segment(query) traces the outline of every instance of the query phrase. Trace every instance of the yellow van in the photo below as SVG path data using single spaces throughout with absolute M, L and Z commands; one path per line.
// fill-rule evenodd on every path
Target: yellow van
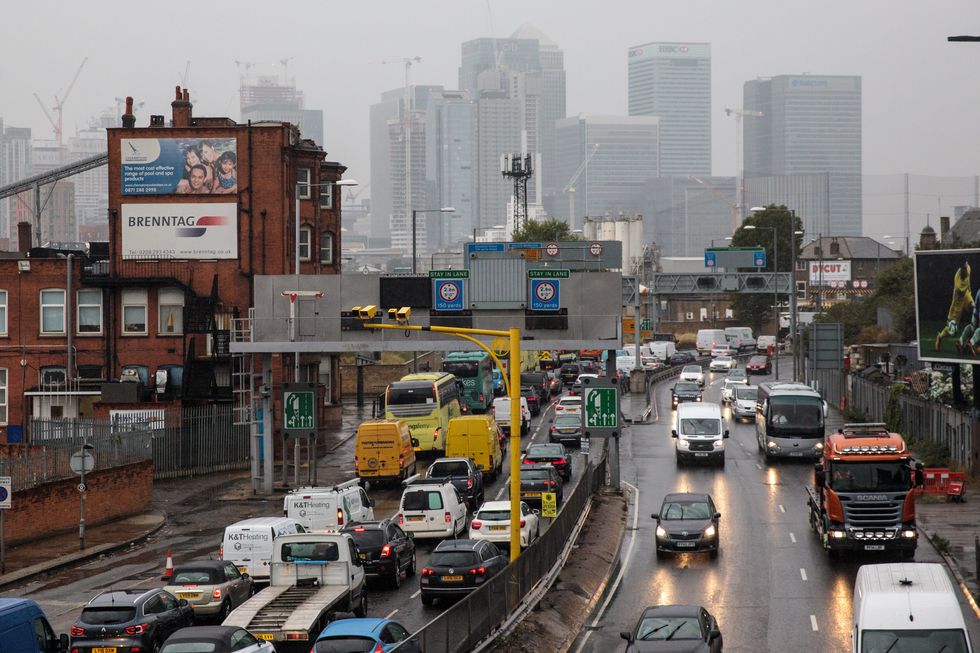
M 486 478 L 495 479 L 501 471 L 503 458 L 501 447 L 502 434 L 493 416 L 486 414 L 459 417 L 450 420 L 446 440 L 446 457 L 471 458 Z
M 386 419 L 365 421 L 358 428 L 356 435 L 354 465 L 358 478 L 366 480 L 389 480 L 399 482 L 416 473 L 416 459 L 409 427 L 405 420 L 396 420 Z

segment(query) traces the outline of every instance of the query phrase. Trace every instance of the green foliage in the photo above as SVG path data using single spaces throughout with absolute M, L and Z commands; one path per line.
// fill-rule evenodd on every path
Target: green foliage
M 863 423 L 868 422 L 868 418 L 858 409 L 851 405 L 848 405 L 843 413 L 848 423 Z
M 934 441 L 925 439 L 918 439 L 910 441 L 910 447 L 914 450 L 917 460 L 923 463 L 924 467 L 948 467 L 950 462 L 950 452 L 946 444 Z
M 866 301 L 855 301 L 853 302 L 842 302 L 829 307 L 824 314 L 815 318 L 818 322 L 841 323 L 844 329 L 844 340 L 846 344 L 852 344 L 856 342 L 863 327 L 875 322 L 875 311 L 873 305 Z
M 890 389 L 885 411 L 885 422 L 889 431 L 894 432 L 901 432 L 902 416 L 902 409 L 900 399 L 901 394 L 904 390 L 904 384 L 893 384 Z
M 513 233 L 512 242 L 533 242 L 572 241 L 580 239 L 578 235 L 572 233 L 568 223 L 555 219 L 550 219 L 543 222 L 532 220 L 527 220 L 522 228 Z
M 904 342 L 908 342 L 916 338 L 914 303 L 911 299 L 914 295 L 914 282 L 913 263 L 911 258 L 904 257 L 894 265 L 883 271 L 878 275 L 877 288 L 874 294 L 869 300 L 873 307 L 881 306 L 888 309 L 893 316 L 897 340 Z
M 950 541 L 937 533 L 933 533 L 930 537 L 933 546 L 942 554 L 950 554 Z

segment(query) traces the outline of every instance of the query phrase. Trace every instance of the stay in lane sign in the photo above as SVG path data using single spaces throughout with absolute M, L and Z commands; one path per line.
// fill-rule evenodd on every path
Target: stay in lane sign
M 460 311 L 464 310 L 463 288 L 463 279 L 433 279 L 433 308 L 437 311 Z
M 530 279 L 530 286 L 531 295 L 530 304 L 530 309 L 540 311 L 558 311 L 560 308 L 560 283 L 558 278 L 553 279 Z

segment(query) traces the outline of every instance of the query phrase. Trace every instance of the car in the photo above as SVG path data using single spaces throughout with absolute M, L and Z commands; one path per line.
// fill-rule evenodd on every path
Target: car
M 734 391 L 736 387 L 745 387 L 745 384 L 740 380 L 727 377 L 723 381 L 721 392 L 721 402 L 724 404 L 731 403 L 734 398 Z
M 556 493 L 556 505 L 560 506 L 563 499 L 563 485 L 562 478 L 551 464 L 522 464 L 520 472 L 520 499 L 532 506 L 541 507 L 543 492 Z
M 549 443 L 528 445 L 521 462 L 529 465 L 541 463 L 551 464 L 566 483 L 571 479 L 572 471 L 572 457 L 561 444 Z
M 736 421 L 740 421 L 746 419 L 751 421 L 755 419 L 756 413 L 756 404 L 758 393 L 758 386 L 752 385 L 735 386 L 734 393 L 734 397 L 732 403 L 732 418 Z
M 582 392 L 583 380 L 587 378 L 596 379 L 600 377 L 597 373 L 583 373 L 578 376 L 574 382 L 569 392 L 569 395 L 574 396 L 581 396 Z
M 509 565 L 509 559 L 493 543 L 481 540 L 457 539 L 443 541 L 433 550 L 428 563 L 420 572 L 420 594 L 422 605 L 431 606 L 436 599 L 459 597 L 469 594 Z
M 712 558 L 717 557 L 719 549 L 719 524 L 720 516 L 710 495 L 703 493 L 672 493 L 665 496 L 660 511 L 650 516 L 656 521 L 655 538 L 656 551 L 658 558 L 662 553 L 685 552 L 708 552 Z
M 549 382 L 550 391 L 552 396 L 560 394 L 563 387 L 563 382 L 557 370 L 551 370 L 546 372 Z
M 669 365 L 673 366 L 686 365 L 692 363 L 696 360 L 696 356 L 693 351 L 686 350 L 681 351 L 676 351 L 675 353 L 671 354 L 667 361 Z
M 596 360 L 584 360 L 580 362 L 581 373 L 599 375 L 602 368 Z
M 559 399 L 555 406 L 555 412 L 556 416 L 561 415 L 580 415 L 582 411 L 582 402 L 583 400 L 581 395 L 566 395 Z
M 241 627 L 233 626 L 213 625 L 215 626 L 196 626 L 183 628 L 170 636 L 159 650 L 159 653 L 186 653 L 192 651 L 206 651 L 210 653 L 275 653 L 274 643 L 259 639 Z
M 745 365 L 746 373 L 749 374 L 771 374 L 771 362 L 769 357 L 764 355 L 751 356 Z
M 643 369 L 648 370 L 656 370 L 660 368 L 662 364 L 661 361 L 651 354 L 641 354 L 641 365 Z
M 696 653 L 720 653 L 723 649 L 723 639 L 716 619 L 703 607 L 690 605 L 665 605 L 646 608 L 632 631 L 622 631 L 620 636 L 628 642 L 627 653 L 685 652 Z
M 705 379 L 703 370 L 701 366 L 696 364 L 694 365 L 688 365 L 683 368 L 679 377 L 679 381 L 687 381 L 694 382 L 703 387 L 705 383 Z
M 539 415 L 541 411 L 541 403 L 538 395 L 533 387 L 522 385 L 521 388 L 521 396 L 526 399 L 530 412 L 531 416 L 534 417 Z
M 545 373 L 538 371 L 528 371 L 520 373 L 520 383 L 522 386 L 527 385 L 533 388 L 537 394 L 539 399 L 539 406 L 543 407 L 550 399 L 551 394 L 549 382 Z
M 701 386 L 694 382 L 689 382 L 681 381 L 674 385 L 671 389 L 672 409 L 676 409 L 677 405 L 686 401 L 702 401 L 703 398 Z
M 731 370 L 737 363 L 736 359 L 729 355 L 719 355 L 711 360 L 709 364 L 709 370 L 712 372 L 724 371 L 726 372 Z
M 194 621 L 194 613 L 187 600 L 179 599 L 171 592 L 159 589 L 128 589 L 102 592 L 90 600 L 83 608 L 78 618 L 70 629 L 70 650 L 88 653 L 92 651 L 137 650 L 157 650 L 171 634 L 184 627 L 192 625 Z
M 233 609 L 244 603 L 253 593 L 253 579 L 247 574 L 242 574 L 233 562 L 217 560 L 198 560 L 181 564 L 175 567 L 172 577 L 164 589 L 179 598 L 187 600 L 194 612 L 195 618 L 213 616 L 223 621 Z
M 710 354 L 712 358 L 716 358 L 720 356 L 733 356 L 736 354 L 736 350 L 729 345 L 725 344 L 723 345 L 718 345 L 712 348 Z
M 563 363 L 560 369 L 559 375 L 564 385 L 572 385 L 582 371 L 578 363 Z
M 470 524 L 468 535 L 470 540 L 486 540 L 509 549 L 510 539 L 510 500 L 506 501 L 493 501 L 483 504 L 476 512 Z M 531 509 L 523 500 L 520 504 L 520 547 L 525 548 L 535 541 L 540 535 L 539 511 Z
M 553 419 L 549 432 L 550 441 L 560 443 L 572 442 L 579 444 L 583 435 L 582 420 L 580 414 L 559 414 Z
M 452 483 L 411 477 L 403 483 L 405 487 L 399 504 L 398 525 L 417 539 L 439 539 L 458 536 L 465 528 L 467 509 L 464 497 Z
M 726 378 L 728 380 L 736 381 L 748 386 L 749 382 L 747 373 L 744 369 L 735 367 L 733 368 L 727 373 Z
M 340 532 L 350 534 L 357 548 L 359 557 L 367 579 L 385 579 L 395 588 L 400 587 L 403 572 L 407 578 L 416 574 L 416 549 L 414 541 L 393 519 L 384 519 L 378 521 L 354 522 L 347 524 Z
M 425 480 L 430 481 L 451 483 L 463 497 L 472 509 L 484 502 L 484 489 L 483 474 L 471 458 L 453 457 L 439 458 L 432 462 L 426 471 Z
M 420 644 L 412 638 L 407 628 L 398 622 L 383 618 L 342 618 L 329 623 L 320 633 L 314 643 L 310 653 L 335 653 L 360 651 L 367 652 L 378 652 L 389 651 L 397 646 L 399 653 L 420 653 L 421 649 Z

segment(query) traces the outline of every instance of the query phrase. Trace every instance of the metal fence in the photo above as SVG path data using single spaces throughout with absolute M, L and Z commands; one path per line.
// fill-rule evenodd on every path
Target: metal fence
M 394 650 L 411 650 L 418 647 L 427 653 L 454 653 L 473 650 L 479 643 L 495 632 L 518 607 L 529 592 L 553 567 L 570 538 L 593 493 L 600 487 L 605 478 L 606 459 L 602 458 L 599 463 L 588 467 L 574 491 L 566 497 L 559 513 L 545 533 L 504 570 L 490 579 L 485 584 L 444 611 Z
M 249 425 L 236 425 L 232 405 L 219 404 L 178 409 L 149 410 L 108 419 L 32 419 L 30 427 L 31 442 L 36 445 L 58 448 L 71 445 L 78 449 L 86 439 L 93 447 L 99 469 L 109 467 L 99 459 L 101 448 L 107 443 L 119 442 L 128 447 L 142 446 L 147 458 L 152 458 L 155 479 L 175 478 L 229 470 L 248 469 L 250 465 Z

